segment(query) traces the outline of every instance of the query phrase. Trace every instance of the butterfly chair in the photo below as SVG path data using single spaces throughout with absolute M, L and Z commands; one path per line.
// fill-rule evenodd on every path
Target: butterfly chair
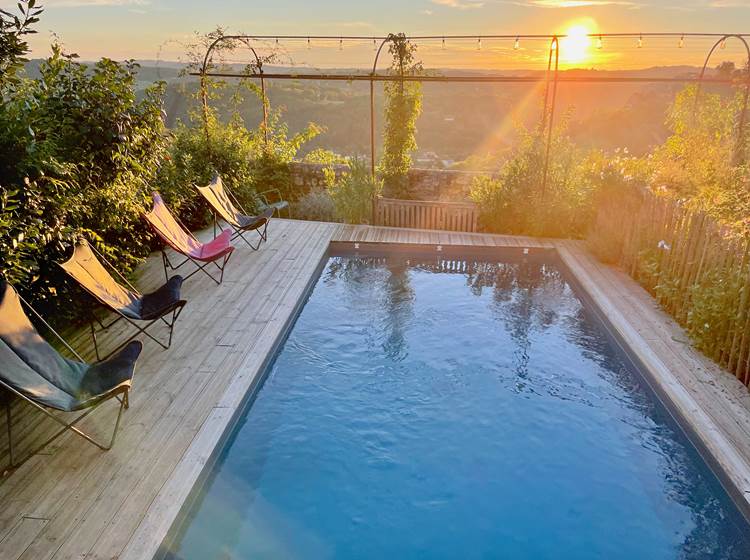
M 261 243 L 267 240 L 267 226 L 275 211 L 274 207 L 266 207 L 262 213 L 256 216 L 248 215 L 240 206 L 229 190 L 225 189 L 220 176 L 215 175 L 211 183 L 204 187 L 196 187 L 210 205 L 214 216 L 214 233 L 215 237 L 219 218 L 224 221 L 235 231 L 231 239 L 241 238 L 254 250 L 259 249 Z M 260 238 L 255 246 L 243 235 L 251 231 L 256 231 Z
M 93 312 L 90 327 L 97 358 L 99 358 L 99 352 L 95 322 L 99 324 L 101 330 L 106 330 L 123 319 L 136 328 L 137 332 L 115 349 L 110 355 L 142 333 L 167 350 L 171 344 L 174 325 L 187 301 L 180 299 L 180 290 L 183 280 L 181 276 L 175 275 L 156 291 L 143 295 L 123 276 L 95 249 L 83 238 L 76 243 L 72 257 L 60 265 L 75 281 L 104 307 L 114 312 L 118 316 L 106 326 Z M 159 320 L 169 328 L 169 338 L 166 344 L 148 333 L 147 329 Z M 127 286 L 127 288 L 116 281 L 98 259 L 97 255 L 112 269 Z M 171 314 L 171 322 L 164 318 Z M 142 328 L 137 322 L 146 323 Z
M 28 403 L 62 426 L 56 433 L 28 454 L 27 458 L 32 456 L 68 430 L 73 432 L 103 450 L 109 450 L 114 444 L 123 409 L 128 407 L 128 397 L 136 362 L 142 348 L 142 343 L 138 341 L 130 342 L 110 359 L 93 364 L 86 363 L 21 297 L 10 284 L 0 277 L 0 386 Z M 102 444 L 78 428 L 77 424 L 102 404 L 113 398 L 118 399 L 120 406 L 109 444 Z M 22 301 L 77 359 L 66 359 L 41 337 L 24 311 Z M 7 399 L 6 416 L 10 462 L 11 468 L 20 465 L 14 463 L 13 449 L 11 399 Z M 70 422 L 64 420 L 49 409 L 68 413 L 85 411 Z
M 196 239 L 188 229 L 184 227 L 165 205 L 159 193 L 153 192 L 153 202 L 153 209 L 144 216 L 154 230 L 169 247 L 187 258 L 176 266 L 172 264 L 164 248 L 162 248 L 162 257 L 166 279 L 168 279 L 168 269 L 175 270 L 188 262 L 193 262 L 198 268 L 183 279 L 189 278 L 195 273 L 202 271 L 218 285 L 222 282 L 225 267 L 234 250 L 230 240 L 231 236 L 231 231 L 227 229 L 208 243 L 202 243 Z M 220 275 L 218 280 L 206 269 L 211 263 L 218 268 Z

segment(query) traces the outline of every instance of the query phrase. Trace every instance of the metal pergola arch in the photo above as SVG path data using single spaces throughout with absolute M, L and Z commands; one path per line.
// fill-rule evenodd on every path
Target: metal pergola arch
M 745 81 L 745 93 L 737 133 L 737 155 L 741 152 L 745 130 L 747 109 L 750 98 L 750 34 L 737 33 L 665 32 L 627 33 L 593 33 L 586 36 L 601 41 L 606 38 L 636 38 L 640 44 L 644 38 L 679 38 L 681 43 L 686 38 L 714 38 L 715 42 L 709 52 L 698 77 L 649 77 L 627 76 L 608 77 L 594 76 L 560 76 L 559 67 L 562 34 L 423 35 L 405 36 L 407 41 L 484 39 L 499 40 L 511 40 L 532 39 L 549 41 L 549 52 L 547 70 L 543 76 L 513 76 L 494 74 L 477 76 L 399 75 L 377 73 L 377 66 L 382 49 L 396 35 L 378 36 L 350 35 L 344 36 L 320 35 L 226 35 L 217 38 L 209 45 L 199 71 L 189 73 L 200 78 L 204 116 L 208 114 L 208 99 L 205 79 L 210 77 L 225 78 L 259 79 L 261 87 L 264 136 L 267 142 L 267 101 L 265 91 L 265 79 L 337 81 L 367 81 L 370 85 L 370 131 L 371 173 L 375 176 L 375 82 L 400 81 L 470 83 L 545 83 L 545 90 L 540 135 L 547 135 L 541 192 L 543 197 L 547 184 L 558 84 L 565 83 L 697 83 L 696 106 L 704 83 L 738 84 L 744 82 L 729 78 L 706 77 L 706 70 L 713 54 L 719 46 L 731 39 L 737 39 L 743 44 L 748 55 Z M 367 74 L 296 73 L 268 73 L 264 71 L 262 60 L 250 41 L 306 40 L 309 46 L 310 40 L 335 41 L 372 41 L 377 46 L 371 72 Z M 238 73 L 210 70 L 212 53 L 222 42 L 239 41 L 248 47 L 254 56 L 256 65 L 253 72 Z

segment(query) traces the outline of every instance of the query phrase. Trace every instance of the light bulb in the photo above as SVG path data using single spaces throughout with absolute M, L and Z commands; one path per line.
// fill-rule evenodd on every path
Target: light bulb
M 482 50 L 482 42 L 481 38 L 478 38 L 477 46 L 477 50 L 480 51 Z
M 678 46 L 679 48 L 683 48 L 684 46 L 684 36 L 681 36 Z
M 598 49 L 602 49 L 603 47 L 603 41 L 601 36 L 599 36 L 597 42 L 597 47 Z
M 342 51 L 343 49 L 343 39 L 340 39 L 339 46 L 339 50 Z
M 520 39 L 517 37 L 514 44 L 514 50 L 519 50 L 520 48 Z
M 639 48 L 639 49 L 643 47 L 643 41 L 642 36 L 639 36 L 639 38 L 637 44 L 637 48 Z
M 309 37 L 307 39 L 307 49 L 309 50 L 311 47 L 311 41 Z
M 446 46 L 445 44 L 445 40 L 443 37 L 442 42 L 442 50 L 445 50 Z

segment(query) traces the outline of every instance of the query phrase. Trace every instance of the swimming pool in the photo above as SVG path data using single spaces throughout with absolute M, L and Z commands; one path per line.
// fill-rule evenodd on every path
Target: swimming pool
M 579 297 L 552 252 L 524 254 L 521 250 L 467 257 L 397 252 L 331 256 L 255 399 L 242 418 L 166 555 L 172 559 L 242 558 L 665 558 L 750 558 L 749 527 L 710 469 Z

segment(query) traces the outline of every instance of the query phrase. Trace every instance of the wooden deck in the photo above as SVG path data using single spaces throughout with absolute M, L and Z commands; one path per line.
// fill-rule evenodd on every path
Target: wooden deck
M 311 282 L 331 241 L 375 242 L 481 246 L 554 247 L 619 332 L 650 370 L 678 409 L 690 414 L 695 429 L 732 481 L 739 494 L 750 500 L 750 395 L 734 377 L 718 369 L 689 348 L 680 329 L 654 306 L 653 300 L 623 273 L 597 263 L 579 243 L 503 236 L 352 226 L 276 219 L 270 229 L 270 241 L 255 253 L 240 245 L 228 267 L 223 286 L 217 287 L 199 274 L 185 283 L 184 292 L 189 302 L 177 326 L 173 347 L 165 352 L 147 341 L 134 382 L 130 409 L 126 412 L 115 449 L 104 453 L 69 435 L 34 457 L 0 484 L 0 559 L 42 560 L 51 558 L 146 559 L 153 556 L 216 447 L 241 410 L 244 399 L 277 346 Z M 146 290 L 164 280 L 160 259 L 153 257 L 145 264 L 138 284 Z M 89 427 L 110 427 L 116 407 L 98 411 Z M 27 438 L 32 439 L 45 428 L 32 422 L 33 415 L 18 412 L 19 423 L 28 422 Z M 76 342 L 78 348 L 88 344 L 84 332 Z

